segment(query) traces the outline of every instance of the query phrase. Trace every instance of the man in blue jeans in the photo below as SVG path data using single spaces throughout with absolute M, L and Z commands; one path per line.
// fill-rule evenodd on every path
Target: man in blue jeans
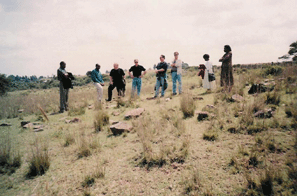
M 175 95 L 177 94 L 176 89 L 176 81 L 178 81 L 179 85 L 178 91 L 179 89 L 179 94 L 183 93 L 182 92 L 182 80 L 181 82 L 182 74 L 181 76 L 182 72 L 182 62 L 179 58 L 178 60 L 179 53 L 178 52 L 174 52 L 174 60 L 171 65 L 171 71 L 173 86 L 173 94 L 171 95 Z
M 159 88 L 162 87 L 161 90 L 161 97 L 164 97 L 165 89 L 164 81 L 166 78 L 167 66 L 168 66 L 166 62 L 165 61 L 165 56 L 163 55 L 160 56 L 160 61 L 161 61 L 156 67 L 156 71 L 155 69 L 157 79 L 156 84 L 156 89 L 154 98 L 158 97 L 159 92 Z
M 134 62 L 136 64 L 129 69 L 129 74 L 132 79 L 133 79 L 132 84 L 132 95 L 134 95 L 137 88 L 137 95 L 140 96 L 140 94 L 142 82 L 141 78 L 146 74 L 146 69 L 142 66 L 138 64 L 138 59 L 135 59 Z M 133 72 L 133 75 L 130 73 Z

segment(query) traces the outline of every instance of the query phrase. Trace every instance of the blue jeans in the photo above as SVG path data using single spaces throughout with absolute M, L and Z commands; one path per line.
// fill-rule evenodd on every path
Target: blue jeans
M 157 77 L 156 83 L 156 87 L 155 96 L 158 96 L 159 92 L 159 89 L 162 85 L 161 92 L 161 96 L 164 96 L 165 91 L 164 88 L 164 80 L 165 78 L 164 77 L 160 77 L 159 80 Z
M 132 85 L 132 94 L 134 94 L 136 90 L 137 87 L 137 95 L 140 96 L 140 94 L 142 82 L 141 78 L 135 78 L 137 77 L 133 78 Z
M 177 72 L 172 72 L 171 76 L 172 74 L 173 89 L 173 93 L 176 94 L 176 81 L 178 81 L 179 85 L 179 89 L 178 87 L 179 93 L 182 93 L 182 83 L 181 78 L 182 78 L 181 74 L 177 74 Z

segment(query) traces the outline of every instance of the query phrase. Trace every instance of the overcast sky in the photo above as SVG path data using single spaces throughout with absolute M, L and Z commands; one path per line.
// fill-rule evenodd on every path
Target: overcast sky
M 101 64 L 101 72 L 112 69 L 114 61 L 119 63 L 120 67 L 127 69 L 132 65 L 135 58 L 139 59 L 139 63 L 146 68 L 152 68 L 154 64 L 159 62 L 160 55 L 164 54 L 168 62 L 172 61 L 174 51 L 179 51 L 180 59 L 192 66 L 203 63 L 203 54 L 208 53 L 213 64 L 219 65 L 218 59 L 224 54 L 223 48 L 227 43 L 231 46 L 233 54 L 233 64 L 239 64 L 256 63 L 277 61 L 278 57 L 287 53 L 291 43 L 297 40 L 297 0 L 250 0 L 246 1 L 236 0 L 152 0 L 148 1 L 132 0 L 19 0 L 0 0 L 0 73 L 18 75 L 41 75 L 45 76 L 55 74 L 61 60 L 66 61 L 66 70 L 76 74 L 84 75 L 88 71 L 94 69 L 96 63 Z

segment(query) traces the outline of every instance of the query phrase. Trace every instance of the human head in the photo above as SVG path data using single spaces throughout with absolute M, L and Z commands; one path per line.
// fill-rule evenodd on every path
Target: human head
M 138 59 L 134 59 L 134 62 L 137 67 L 138 65 L 138 61 L 139 63 Z
M 210 57 L 208 54 L 204 54 L 203 57 L 205 61 L 208 61 Z
M 67 64 L 63 61 L 60 62 L 60 67 L 61 69 L 65 69 L 66 65 Z
M 114 63 L 113 67 L 114 65 L 114 69 L 118 69 L 119 66 L 118 63 Z
M 164 62 L 165 58 L 165 55 L 161 55 L 160 58 L 161 62 Z
M 224 48 L 224 52 L 227 52 L 232 51 L 230 46 L 229 45 L 225 45 Z
M 175 54 L 174 55 L 175 59 L 179 59 L 178 58 L 179 53 L 177 51 L 173 53 Z
M 97 70 L 99 70 L 101 66 L 98 64 L 95 65 L 95 66 Z

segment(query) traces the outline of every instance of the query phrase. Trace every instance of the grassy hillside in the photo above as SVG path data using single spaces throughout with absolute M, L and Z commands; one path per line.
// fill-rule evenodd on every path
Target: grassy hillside
M 274 195 L 297 195 L 297 105 L 296 86 L 297 66 L 289 66 L 275 69 L 271 68 L 249 70 L 237 68 L 234 72 L 235 78 L 235 85 L 229 94 L 219 87 L 219 72 L 216 73 L 216 91 L 208 92 L 202 88 L 202 79 L 197 77 L 197 70 L 189 68 L 183 75 L 183 95 L 172 96 L 172 82 L 169 76 L 169 85 L 164 98 L 149 100 L 145 99 L 153 96 L 155 77 L 152 71 L 144 77 L 140 98 L 131 98 L 131 79 L 127 80 L 127 96 L 122 99 L 115 98 L 112 102 L 104 103 L 100 107 L 96 102 L 96 90 L 92 84 L 75 88 L 70 91 L 70 112 L 53 115 L 49 114 L 58 111 L 59 93 L 57 88 L 32 91 L 19 91 L 10 93 L 5 97 L 1 97 L 0 108 L 1 123 L 11 123 L 8 127 L 0 126 L 0 195 Z M 132 132 L 114 136 L 105 122 L 112 121 L 121 121 L 133 126 Z M 273 91 L 253 94 L 248 94 L 251 84 L 265 83 L 268 89 L 273 86 Z M 34 132 L 32 128 L 23 129 L 20 125 L 21 121 L 35 122 L 44 126 L 44 131 Z M 126 112 L 136 108 L 145 108 L 144 112 L 139 118 L 125 119 Z M 199 111 L 208 112 L 208 117 L 202 120 L 197 119 Z M 240 94 L 244 99 L 238 102 L 231 99 L 233 94 Z M 78 117 L 81 122 L 71 123 L 64 122 Z M 45 119 L 39 107 L 45 111 L 49 120 Z M 107 98 L 107 86 L 104 86 L 104 97 Z M 22 114 L 17 111 L 24 108 Z M 113 96 L 117 94 L 115 89 Z

